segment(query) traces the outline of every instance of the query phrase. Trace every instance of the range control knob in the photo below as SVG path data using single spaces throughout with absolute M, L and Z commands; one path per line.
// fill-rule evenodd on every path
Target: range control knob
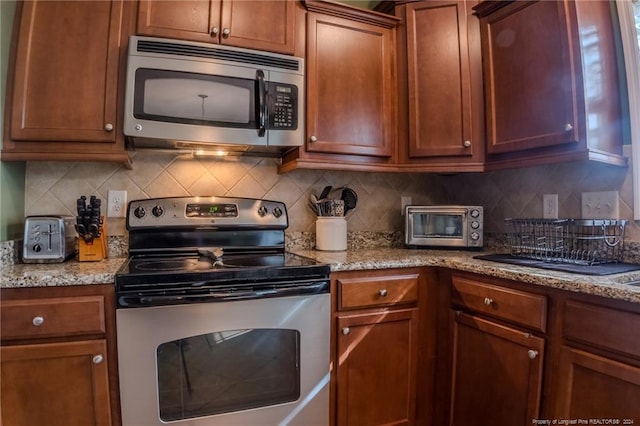
M 471 235 L 471 239 L 474 240 L 479 240 L 480 236 L 481 235 L 477 232 L 472 232 Z
M 478 229 L 480 225 L 481 224 L 477 221 L 472 221 L 471 224 L 471 228 L 476 229 Z
M 470 213 L 471 217 L 476 218 L 480 216 L 480 214 L 479 210 L 475 209 L 472 209 Z
M 141 219 L 146 215 L 146 211 L 145 210 L 141 205 L 134 210 L 134 216 L 139 219 Z
M 268 212 L 268 209 L 263 205 L 261 205 L 258 210 L 258 213 L 260 217 L 264 217 Z
M 273 211 L 273 215 L 277 218 L 281 217 L 283 213 L 282 209 L 278 207 L 275 207 Z
M 160 205 L 155 205 L 157 206 L 153 207 L 152 212 L 153 216 L 158 217 L 162 216 L 164 214 L 164 210 L 162 206 Z
M 32 250 L 37 253 L 38 251 L 39 253 L 42 249 L 42 248 L 40 244 L 35 244 L 32 246 Z

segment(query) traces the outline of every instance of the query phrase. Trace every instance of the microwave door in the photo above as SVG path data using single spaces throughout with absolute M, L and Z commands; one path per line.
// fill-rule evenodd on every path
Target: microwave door
M 133 116 L 144 130 L 132 135 L 178 140 L 215 143 L 246 143 L 266 145 L 266 138 L 260 136 L 260 123 L 265 121 L 265 96 L 264 74 L 260 71 L 256 72 L 252 78 L 243 78 L 181 71 L 138 68 L 135 74 L 135 94 L 133 102 Z

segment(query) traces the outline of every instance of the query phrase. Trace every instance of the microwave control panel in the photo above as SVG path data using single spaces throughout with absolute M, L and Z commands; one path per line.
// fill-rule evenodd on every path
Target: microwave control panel
M 298 126 L 298 119 L 297 115 L 298 107 L 298 89 L 296 85 L 270 82 L 268 84 L 269 99 L 268 110 L 269 121 L 268 128 L 276 130 L 296 130 Z

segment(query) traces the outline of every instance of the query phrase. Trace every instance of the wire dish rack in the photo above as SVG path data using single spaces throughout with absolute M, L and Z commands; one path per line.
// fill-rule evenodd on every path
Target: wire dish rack
M 505 220 L 507 231 L 507 238 L 511 255 L 543 261 L 587 265 L 621 262 L 623 257 L 623 245 L 626 220 L 598 219 L 516 219 L 510 218 Z

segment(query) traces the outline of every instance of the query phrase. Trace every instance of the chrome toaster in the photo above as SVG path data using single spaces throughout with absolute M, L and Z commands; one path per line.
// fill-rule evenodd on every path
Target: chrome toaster
M 23 243 L 23 262 L 28 263 L 59 263 L 64 261 L 76 253 L 77 244 L 74 229 L 74 221 L 71 216 L 53 215 L 47 215 L 45 216 L 30 216 L 26 218 L 25 225 Z

